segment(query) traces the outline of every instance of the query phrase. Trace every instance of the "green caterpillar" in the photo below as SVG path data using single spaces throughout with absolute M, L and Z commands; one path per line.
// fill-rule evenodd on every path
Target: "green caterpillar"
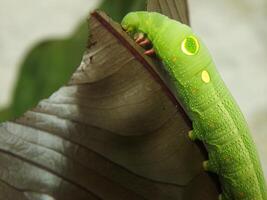
M 158 13 L 141 11 L 130 13 L 123 18 L 122 25 L 123 29 L 131 34 L 142 33 L 152 42 L 156 55 L 163 61 L 165 69 L 168 73 L 175 86 L 178 98 L 191 120 L 193 125 L 193 130 L 189 132 L 189 138 L 193 140 L 198 139 L 204 143 L 209 155 L 209 160 L 203 163 L 204 169 L 218 174 L 222 188 L 222 193 L 219 198 L 223 200 L 267 200 L 267 191 L 263 174 L 255 145 L 252 139 L 246 122 L 238 106 L 222 80 L 217 70 L 207 49 L 200 39 L 195 35 L 189 27 Z

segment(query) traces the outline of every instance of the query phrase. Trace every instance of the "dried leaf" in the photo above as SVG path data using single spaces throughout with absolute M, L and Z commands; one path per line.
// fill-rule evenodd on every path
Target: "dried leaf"
M 31 74 L 36 75 L 35 83 L 42 86 L 41 82 L 50 82 L 38 74 L 38 70 L 44 66 L 45 70 L 51 64 L 55 64 L 53 67 L 63 69 L 59 67 L 63 59 L 66 53 L 65 61 L 68 54 L 68 49 L 77 48 L 77 55 L 78 59 L 75 63 L 76 54 L 72 52 L 74 57 L 63 64 L 65 71 L 61 71 L 62 75 L 66 71 L 71 70 L 67 77 L 68 79 L 80 62 L 82 52 L 84 52 L 84 46 L 80 47 L 77 41 L 77 36 L 76 27 L 80 24 L 80 20 L 86 16 L 88 12 L 94 10 L 103 0 L 48 0 L 41 3 L 35 0 L 18 1 L 8 0 L 2 0 L 0 3 L 0 28 L 1 32 L 0 41 L 1 46 L 0 63 L 0 120 L 1 120 L 2 110 L 14 104 L 14 96 L 15 88 L 20 87 L 19 90 L 34 92 L 34 86 L 32 86 Z M 60 79 L 59 75 L 57 79 L 39 89 L 39 91 L 47 90 L 47 85 L 51 86 L 48 90 L 52 88 L 52 92 L 44 97 L 46 98 L 60 86 L 54 88 Z M 28 77 L 29 83 L 22 79 L 18 86 L 17 80 L 22 72 L 24 77 Z M 47 72 L 56 72 L 58 70 L 48 69 Z M 88 35 L 86 24 L 86 29 L 85 42 Z M 30 107 L 26 107 L 20 115 Z M 82 39 L 80 45 L 85 45 Z M 26 85 L 26 89 L 20 86 Z M 23 104 L 21 100 L 17 104 Z M 44 96 L 41 96 L 36 103 Z M 37 104 L 30 104 L 31 107 Z M 46 59 L 42 59 L 43 54 Z M 54 63 L 53 63 L 53 57 L 56 61 Z M 38 55 L 39 60 L 35 59 Z M 51 43 L 54 40 L 56 44 Z M 72 66 L 67 68 L 68 64 Z M 47 74 L 53 77 L 53 74 Z M 16 105 L 16 110 L 19 108 Z M 81 49 L 79 54 L 79 48 Z M 31 102 L 30 100 L 27 105 Z M 28 64 L 31 66 L 26 66 Z
M 79 65 L 81 61 L 83 53 L 85 50 L 88 38 L 88 24 L 84 18 L 82 22 L 73 33 L 67 37 L 45 40 L 40 42 L 26 54 L 21 64 L 15 87 L 12 96 L 12 101 L 9 106 L 3 109 L 1 106 L 1 98 L 5 97 L 6 90 L 9 88 L 0 83 L 1 92 L 0 97 L 0 122 L 6 121 L 20 116 L 29 109 L 34 107 L 42 98 L 48 98 L 51 94 L 68 81 L 71 75 Z M 110 16 L 114 19 L 120 21 L 123 16 L 130 11 L 139 10 L 145 10 L 146 0 L 135 0 L 130 2 L 123 0 L 105 0 L 100 7 L 100 9 L 105 11 Z M 0 66 L 0 75 L 9 79 L 9 73 L 2 72 Z M 98 1 L 82 0 L 85 1 L 90 1 L 89 5 Z M 83 9 L 89 6 L 85 4 Z M 29 32 L 24 26 L 20 26 Z M 6 68 L 11 71 L 13 71 L 9 69 L 10 65 Z M 80 4 L 78 0 L 75 4 Z M 12 56 L 15 56 L 11 53 L 8 53 Z M 62 8 L 67 6 L 65 4 Z
M 170 17 L 171 18 L 181 22 L 189 25 L 190 24 L 189 15 L 189 11 L 188 7 L 187 0 L 149 0 L 148 3 L 147 7 L 148 11 L 153 11 L 161 13 Z
M 0 125 L 0 192 L 2 199 L 30 200 L 50 199 L 79 200 L 88 199 L 181 199 L 189 200 L 194 199 L 203 200 L 216 199 L 218 195 L 216 183 L 202 168 L 202 162 L 205 158 L 205 153 L 194 143 L 190 141 L 187 136 L 190 126 L 188 119 L 180 107 L 175 98 L 159 76 L 152 58 L 142 56 L 143 49 L 139 47 L 121 30 L 120 26 L 112 21 L 102 13 L 94 13 L 90 19 L 91 37 L 90 45 L 84 55 L 81 65 L 73 75 L 68 85 L 61 88 L 48 99 L 41 101 L 36 108 L 27 112 L 21 117 L 14 121 L 4 123 Z

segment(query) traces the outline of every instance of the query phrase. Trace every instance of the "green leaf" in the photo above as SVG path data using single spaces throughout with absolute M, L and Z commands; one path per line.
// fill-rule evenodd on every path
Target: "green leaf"
M 121 0 L 105 0 L 101 7 L 101 10 L 105 11 L 113 20 L 120 22 L 122 19 L 128 12 L 133 11 L 142 10 L 146 10 L 146 0 L 135 0 L 131 1 Z

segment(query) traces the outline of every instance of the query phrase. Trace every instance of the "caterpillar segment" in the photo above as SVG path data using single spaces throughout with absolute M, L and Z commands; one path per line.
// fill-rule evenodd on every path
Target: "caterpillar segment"
M 187 134 L 191 140 L 199 140 L 203 142 L 208 152 L 209 160 L 203 162 L 203 168 L 208 171 L 218 174 L 222 189 L 222 194 L 217 198 L 224 200 L 267 200 L 267 189 L 257 151 L 245 119 L 236 102 L 227 88 L 216 68 L 214 63 L 208 50 L 199 37 L 186 25 L 158 13 L 152 12 L 139 11 L 130 13 L 125 16 L 122 22 L 122 26 L 131 36 L 136 35 L 135 40 L 138 44 L 146 46 L 153 43 L 153 49 L 145 51 L 146 55 L 156 54 L 162 61 L 166 70 L 174 84 L 176 92 L 180 102 L 191 120 L 193 124 L 193 129 Z

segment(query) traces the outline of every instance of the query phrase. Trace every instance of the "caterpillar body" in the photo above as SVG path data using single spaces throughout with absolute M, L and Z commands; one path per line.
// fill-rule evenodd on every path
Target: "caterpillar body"
M 204 169 L 218 174 L 222 188 L 221 200 L 267 200 L 267 191 L 263 174 L 256 148 L 251 136 L 245 119 L 237 104 L 221 78 L 207 49 L 203 43 L 193 31 L 187 26 L 158 13 L 152 12 L 139 11 L 127 14 L 122 21 L 122 26 L 127 32 L 134 33 L 144 33 L 152 43 L 156 54 L 163 62 L 164 66 L 175 86 L 178 98 L 192 122 L 193 126 L 193 130 L 189 132 L 189 137 L 193 140 L 198 139 L 204 143 L 209 155 L 209 160 L 203 163 Z

